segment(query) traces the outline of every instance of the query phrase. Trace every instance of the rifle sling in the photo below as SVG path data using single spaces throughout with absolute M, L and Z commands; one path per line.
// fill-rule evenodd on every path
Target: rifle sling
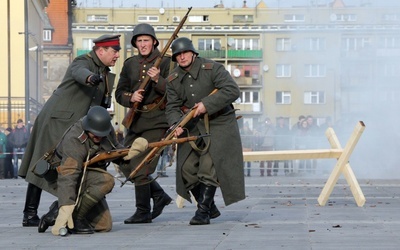
M 208 137 L 204 138 L 203 139 L 205 143 L 206 144 L 204 148 L 200 149 L 195 143 L 195 141 L 189 141 L 189 143 L 193 149 L 197 151 L 197 152 L 204 153 L 207 151 L 211 143 L 211 139 Z M 208 113 L 205 113 L 204 116 L 204 122 L 205 126 L 206 134 L 210 134 L 209 131 L 209 118 Z

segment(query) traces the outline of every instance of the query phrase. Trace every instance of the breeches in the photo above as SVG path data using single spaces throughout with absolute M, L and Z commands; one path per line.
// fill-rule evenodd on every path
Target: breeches
M 194 150 L 192 150 L 182 167 L 182 176 L 187 190 L 191 190 L 194 187 L 200 182 L 206 184 L 204 185 L 209 185 L 218 187 L 219 185 L 217 176 L 215 168 L 211 157 L 209 152 L 202 154 Z
M 82 195 L 87 194 L 91 197 L 99 201 L 88 213 L 86 216 L 88 220 L 95 230 L 99 232 L 103 231 L 106 232 L 112 230 L 112 219 L 110 211 L 107 203 L 105 197 L 105 195 L 111 192 L 115 184 L 113 176 L 107 172 L 101 169 L 88 169 L 82 188 Z

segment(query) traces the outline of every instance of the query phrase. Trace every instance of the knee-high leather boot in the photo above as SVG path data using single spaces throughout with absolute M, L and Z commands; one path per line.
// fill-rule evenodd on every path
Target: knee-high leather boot
M 195 215 L 190 221 L 190 225 L 201 225 L 210 224 L 210 212 L 211 204 L 213 200 L 216 190 L 216 186 L 208 186 L 202 183 L 200 185 L 200 193 L 197 205 L 197 212 L 196 210 Z
M 214 199 L 213 199 L 211 204 L 210 213 L 210 219 L 214 219 L 220 216 L 221 214 L 219 210 L 218 209 L 215 204 Z M 198 201 L 200 194 L 200 185 L 196 185 L 191 191 L 192 195 L 195 197 L 196 201 Z
M 152 180 L 150 183 L 151 197 L 153 200 L 153 204 L 152 219 L 154 219 L 159 216 L 162 212 L 165 206 L 169 205 L 172 201 L 172 198 L 166 193 L 165 192 L 156 180 Z
M 41 217 L 40 222 L 38 228 L 38 232 L 41 233 L 45 232 L 49 226 L 53 226 L 58 215 L 59 209 L 58 205 L 58 201 L 54 201 L 50 207 L 49 208 L 49 212 L 48 212 Z
M 150 184 L 144 184 L 146 185 L 135 186 L 135 190 L 136 208 L 137 208 L 135 213 L 130 217 L 123 222 L 126 224 L 149 223 L 153 222 L 152 221 L 151 207 L 150 203 L 151 195 Z
M 27 189 L 25 205 L 23 212 L 23 214 L 24 214 L 22 223 L 23 227 L 35 227 L 39 225 L 40 220 L 37 214 L 37 211 L 40 201 L 42 191 L 43 190 L 38 187 L 30 183 L 29 182 Z

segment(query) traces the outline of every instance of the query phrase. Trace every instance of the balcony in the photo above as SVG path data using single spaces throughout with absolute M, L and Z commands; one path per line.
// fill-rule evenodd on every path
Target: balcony
M 90 50 L 82 49 L 77 49 L 77 55 L 75 56 L 79 56 L 90 52 L 92 50 L 88 49 Z
M 262 59 L 262 50 L 227 50 L 229 51 L 223 50 L 198 50 L 199 56 L 205 58 L 226 58 L 226 54 L 229 59 L 236 59 L 240 58 L 245 59 Z

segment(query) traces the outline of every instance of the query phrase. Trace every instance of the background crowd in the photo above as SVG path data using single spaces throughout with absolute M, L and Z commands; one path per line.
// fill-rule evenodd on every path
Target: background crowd
M 300 115 L 297 121 L 291 128 L 288 122 L 284 117 L 277 117 L 275 123 L 268 117 L 260 124 L 251 129 L 246 121 L 241 128 L 241 134 L 243 151 L 261 151 L 315 149 L 324 148 L 327 141 L 324 135 L 327 128 L 333 126 L 332 119 L 326 116 L 324 124 L 317 125 L 314 117 L 310 115 L 306 116 Z M 259 176 L 277 176 L 279 171 L 287 175 L 293 175 L 295 172 L 301 174 L 316 174 L 317 160 L 300 160 L 298 161 L 265 161 L 257 162 L 259 166 Z M 251 176 L 252 162 L 244 162 L 245 176 Z

